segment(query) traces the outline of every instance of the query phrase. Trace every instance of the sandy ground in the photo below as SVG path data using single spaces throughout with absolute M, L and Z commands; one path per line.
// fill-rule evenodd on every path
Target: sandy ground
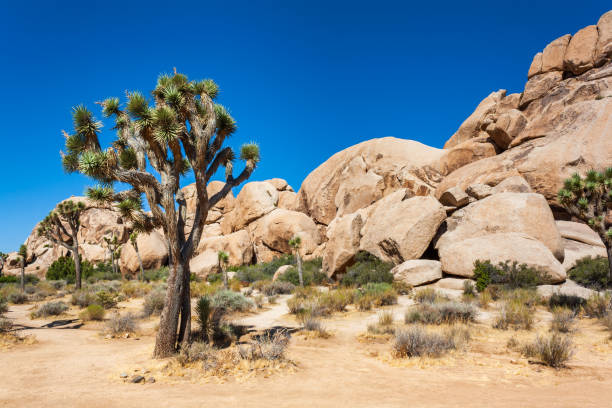
M 491 329 L 486 321 L 491 313 L 483 313 L 468 349 L 434 360 L 394 360 L 389 357 L 390 344 L 386 342 L 366 342 L 358 338 L 368 324 L 377 321 L 377 312 L 362 313 L 351 311 L 325 321 L 325 327 L 334 334 L 330 339 L 307 339 L 300 335 L 293 335 L 288 355 L 297 365 L 297 369 L 266 378 L 258 377 L 241 382 L 234 380 L 208 383 L 179 378 L 159 378 L 155 384 L 125 384 L 119 377 L 120 373 L 146 369 L 154 370 L 165 363 L 150 359 L 154 342 L 153 329 L 157 321 L 151 320 L 143 325 L 143 335 L 126 339 L 106 339 L 100 333 L 100 324 L 89 323 L 81 327 L 77 322 L 50 328 L 43 326 L 51 320 L 29 320 L 30 305 L 11 306 L 7 316 L 17 323 L 33 327 L 22 332 L 36 337 L 37 343 L 20 345 L 0 352 L 0 407 L 183 407 L 206 406 L 239 407 L 476 407 L 612 407 L 612 343 L 599 325 L 593 320 L 582 320 L 574 338 L 578 347 L 568 369 L 556 370 L 528 363 L 517 354 L 506 350 L 506 341 L 513 335 L 531 339 L 543 326 L 530 333 L 503 332 Z M 277 304 L 258 314 L 236 320 L 262 328 L 279 325 L 297 326 L 291 316 L 286 315 L 286 297 L 281 297 Z M 399 320 L 412 300 L 401 296 L 399 305 L 391 307 Z M 140 303 L 133 302 L 123 307 L 138 308 Z M 62 320 L 77 316 L 73 312 Z M 546 320 L 546 312 L 542 312 L 541 320 Z

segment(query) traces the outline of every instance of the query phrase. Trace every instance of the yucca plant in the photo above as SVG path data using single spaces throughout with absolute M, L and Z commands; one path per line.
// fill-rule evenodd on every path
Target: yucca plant
M 109 237 L 103 237 L 106 246 L 110 254 L 112 270 L 115 275 L 118 275 L 119 273 L 118 261 L 121 253 L 121 249 L 122 245 L 116 235 L 113 232 L 113 235 Z
M 3 274 L 3 270 L 9 255 L 6 253 L 0 251 L 0 278 Z
M 558 200 L 568 211 L 572 215 L 584 221 L 600 236 L 607 250 L 610 281 L 612 281 L 612 229 L 610 213 L 612 210 L 612 166 L 603 171 L 589 170 L 584 177 L 577 173 L 565 180 L 563 188 L 558 191 Z
M 79 251 L 78 234 L 80 227 L 80 215 L 85 209 L 85 204 L 82 202 L 74 202 L 70 199 L 62 202 L 43 219 L 38 228 L 38 234 L 46 238 L 57 245 L 61 245 L 71 252 L 75 263 L 75 288 L 80 290 L 82 281 L 81 274 L 81 260 L 79 256 Z
M 20 283 L 20 287 L 22 294 L 25 290 L 25 268 L 27 261 L 27 249 L 26 245 L 22 244 L 19 249 L 18 252 L 21 269 Z
M 297 266 L 300 286 L 304 286 L 301 258 L 299 250 L 301 246 L 301 239 L 299 236 L 295 236 L 289 240 L 289 246 L 293 249 L 296 259 Z
M 218 258 L 219 266 L 222 272 L 223 276 L 223 280 L 224 288 L 228 289 L 227 265 L 229 262 L 229 255 L 224 251 L 219 251 L 218 254 Z
M 165 304 L 161 317 L 154 350 L 154 357 L 163 358 L 175 353 L 180 344 L 190 342 L 190 275 L 189 262 L 200 241 L 208 212 L 235 187 L 249 178 L 259 161 L 259 147 L 253 143 L 243 145 L 239 156 L 245 163 L 244 169 L 234 178 L 233 171 L 236 156 L 230 147 L 224 147 L 225 140 L 237 129 L 236 123 L 225 107 L 214 102 L 218 94 L 218 86 L 211 80 L 194 81 L 175 71 L 173 75 L 160 75 L 150 98 L 139 92 L 127 92 L 125 105 L 117 98 L 109 98 L 100 103 L 104 117 L 113 118 L 118 137 L 104 150 L 98 141 L 102 125 L 87 108 L 81 105 L 73 109 L 74 133 L 64 133 L 66 140 L 66 151 L 62 153 L 63 166 L 67 172 L 79 172 L 98 181 L 101 186 L 88 188 L 88 197 L 116 207 L 136 231 L 150 231 L 155 228 L 162 229 L 168 244 L 170 263 Z M 181 178 L 191 172 L 195 179 L 196 193 L 195 208 L 192 226 L 186 223 L 186 201 L 181 189 Z M 225 186 L 218 192 L 209 197 L 206 188 L 208 183 L 221 167 L 225 167 Z M 131 189 L 115 193 L 113 185 L 117 182 L 128 184 Z M 143 194 L 147 201 L 150 212 L 143 211 L 141 200 Z

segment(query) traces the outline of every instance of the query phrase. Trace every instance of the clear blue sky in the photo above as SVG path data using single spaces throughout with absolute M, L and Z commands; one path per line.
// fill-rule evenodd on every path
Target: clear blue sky
M 371 1 L 285 1 L 147 2 L 109 1 L 41 1 L 1 2 L 0 7 L 0 75 L 4 79 L 0 112 L 2 141 L 0 204 L 0 251 L 15 251 L 36 224 L 57 202 L 71 195 L 80 195 L 91 182 L 82 176 L 63 174 L 58 153 L 64 144 L 61 129 L 71 130 L 70 107 L 85 102 L 100 116 L 93 102 L 109 96 L 122 96 L 125 89 L 149 92 L 160 72 L 171 72 L 173 66 L 193 78 L 214 78 L 222 88 L 221 100 L 238 120 L 239 130 L 230 143 L 236 147 L 251 139 L 260 143 L 263 160 L 251 179 L 286 178 L 297 190 L 306 175 L 333 153 L 366 139 L 391 135 L 441 147 L 482 98 L 500 88 L 521 92 L 532 56 L 557 37 L 595 23 L 611 4 L 606 1 L 443 2 Z

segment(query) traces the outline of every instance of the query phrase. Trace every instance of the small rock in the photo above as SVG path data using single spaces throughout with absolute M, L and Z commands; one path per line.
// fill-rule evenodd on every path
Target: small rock
M 469 203 L 469 197 L 464 191 L 457 187 L 453 187 L 445 191 L 441 196 L 439 201 L 446 206 L 459 207 L 463 207 Z
M 140 375 L 136 375 L 131 378 L 131 382 L 134 383 L 140 383 L 144 381 L 145 379 L 145 377 Z
M 128 376 L 128 374 L 124 372 L 120 374 L 120 378 L 127 378 Z
M 156 381 L 154 377 L 150 377 L 146 379 L 146 383 L 155 383 Z
M 130 337 L 130 334 L 129 333 L 125 333 L 124 338 L 126 338 L 126 339 Z

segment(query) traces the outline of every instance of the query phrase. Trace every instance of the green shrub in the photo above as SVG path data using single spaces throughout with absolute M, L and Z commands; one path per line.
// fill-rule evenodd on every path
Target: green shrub
M 451 333 L 442 334 L 427 332 L 419 327 L 409 327 L 408 329 L 396 331 L 393 347 L 393 353 L 395 357 L 400 358 L 424 356 L 437 357 L 448 351 L 456 348 L 456 343 L 454 337 Z
M 575 312 L 579 311 L 586 303 L 586 301 L 584 298 L 577 296 L 557 293 L 553 293 L 548 301 L 548 306 L 551 311 L 557 307 L 568 308 Z
M 464 297 L 473 298 L 477 295 L 476 289 L 474 283 L 470 280 L 469 279 L 464 281 L 463 286 L 463 295 Z
M 0 299 L 0 316 L 1 316 L 8 311 L 8 304 L 6 300 L 1 298 Z
M 607 312 L 600 320 L 600 321 L 604 327 L 606 327 L 610 333 L 612 339 L 612 312 Z
M 71 300 L 71 304 L 83 308 L 88 306 L 96 301 L 95 295 L 87 290 L 81 290 L 75 291 L 72 295 Z
M 474 277 L 476 281 L 476 286 L 478 291 L 482 291 L 491 284 L 501 285 L 509 289 L 534 287 L 541 284 L 549 283 L 550 279 L 545 273 L 534 268 L 529 267 L 525 264 L 518 264 L 518 262 L 509 262 L 511 261 L 500 262 L 497 266 L 493 266 L 489 261 L 481 261 L 477 260 L 474 265 Z
M 347 268 L 347 272 L 341 280 L 341 284 L 344 286 L 355 286 L 359 287 L 371 283 L 385 283 L 392 284 L 393 280 L 393 276 L 390 272 L 393 266 L 391 263 L 387 263 L 382 261 L 373 255 L 364 251 L 359 251 L 354 259 L 354 264 Z
M 177 358 L 178 363 L 183 366 L 194 363 L 203 363 L 203 369 L 216 367 L 218 363 L 217 351 L 211 344 L 200 342 L 193 342 L 186 347 L 182 347 Z
M 364 296 L 370 298 L 372 302 L 372 305 L 376 307 L 396 304 L 398 296 L 393 286 L 387 283 L 367 283 L 367 284 L 356 290 L 352 304 L 359 296 Z
M 143 315 L 147 317 L 154 315 L 160 315 L 163 309 L 165 301 L 165 292 L 161 290 L 154 290 L 145 297 L 143 305 Z
M 291 255 L 283 255 L 266 263 L 260 263 L 253 265 L 247 265 L 236 267 L 230 267 L 228 270 L 237 272 L 236 276 L 239 281 L 252 283 L 261 280 L 271 280 L 274 274 L 279 267 L 285 265 L 291 265 L 295 264 L 295 258 Z
M 32 318 L 38 318 L 52 316 L 56 316 L 61 314 L 68 310 L 68 305 L 60 301 L 52 302 L 46 303 L 38 307 L 36 311 L 31 314 Z
M 152 286 L 150 283 L 137 281 L 129 281 L 121 284 L 120 292 L 127 298 L 141 297 L 146 295 L 151 292 Z
M 228 312 L 237 311 L 245 311 L 251 309 L 254 305 L 252 301 L 246 298 L 240 293 L 229 290 L 221 290 L 212 295 L 211 300 L 212 305 L 214 308 L 223 309 Z
M 162 266 L 162 267 L 155 269 L 145 270 L 144 273 L 144 277 L 147 282 L 158 281 L 165 281 L 169 275 L 169 270 L 167 266 Z
M 74 260 L 71 256 L 65 256 L 59 258 L 51 264 L 46 274 L 46 280 L 64 280 L 70 283 L 75 283 L 76 276 Z M 94 267 L 88 260 L 81 260 L 81 277 L 84 281 L 94 273 Z
M 556 368 L 564 366 L 567 361 L 569 361 L 573 354 L 573 348 L 572 341 L 567 337 L 555 332 L 551 335 L 547 336 L 538 336 L 533 343 L 530 343 L 523 346 L 522 353 L 525 357 L 532 358 L 536 358 L 548 366 Z
M 116 306 L 118 301 L 116 293 L 111 292 L 104 290 L 96 292 L 95 296 L 96 300 L 95 303 L 101 305 L 104 309 L 108 309 L 112 308 Z
M 13 324 L 11 320 L 1 317 L 1 314 L 0 317 L 0 333 L 6 333 L 12 330 L 13 326 Z
M 80 315 L 81 319 L 85 321 L 88 320 L 93 320 L 100 321 L 104 319 L 105 314 L 105 310 L 102 306 L 95 304 L 90 304 Z
M 222 282 L 223 280 L 223 274 L 221 273 L 212 273 L 206 276 L 206 281 L 210 283 Z
M 415 307 L 408 310 L 405 315 L 405 323 L 409 324 L 413 323 L 436 324 L 461 322 L 466 323 L 475 321 L 477 312 L 474 306 L 464 303 L 451 301 L 442 303 L 426 303 L 420 304 Z
M 315 258 L 315 259 L 302 262 L 302 267 L 303 281 L 305 286 L 316 285 L 321 285 L 329 282 L 327 275 L 321 272 L 322 264 L 322 258 Z M 293 267 L 282 274 L 279 278 L 280 281 L 289 282 L 295 286 L 299 286 L 299 276 L 297 268 Z
M 610 285 L 609 278 L 609 266 L 607 258 L 601 257 L 596 258 L 586 257 L 577 261 L 575 266 L 568 272 L 569 277 L 580 285 L 596 290 L 606 289 Z
M 11 275 L 3 275 L 5 276 L 0 276 L 0 284 L 5 284 L 16 283 L 20 282 L 20 281 L 17 276 Z

